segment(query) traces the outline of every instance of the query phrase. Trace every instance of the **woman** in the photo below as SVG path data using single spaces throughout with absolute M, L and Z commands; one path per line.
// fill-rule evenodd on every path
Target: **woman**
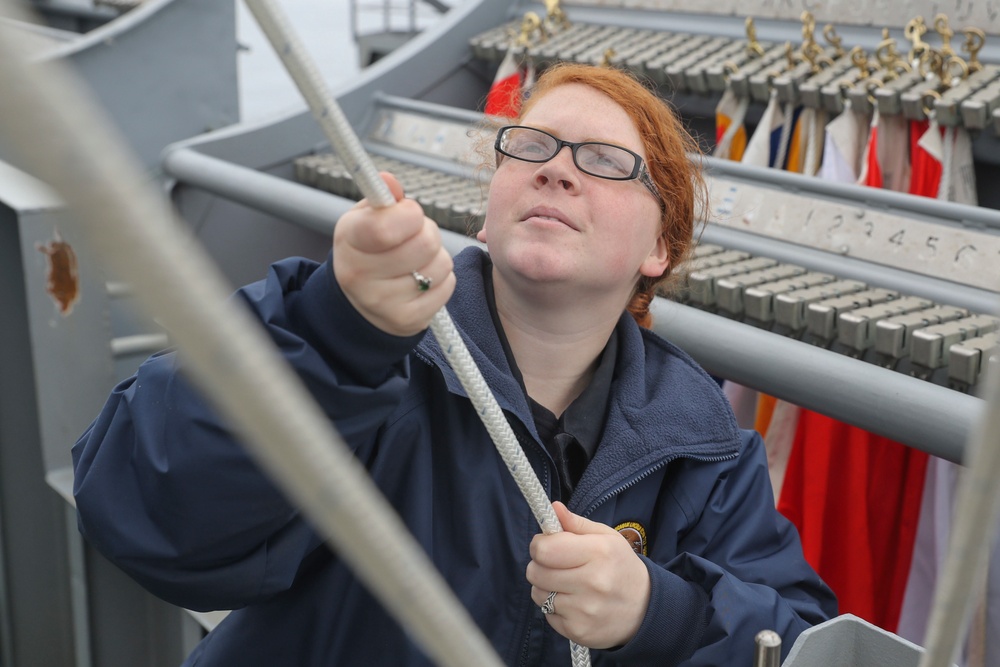
M 754 634 L 765 627 L 782 633 L 786 652 L 800 631 L 837 613 L 833 595 L 804 561 L 794 528 L 774 511 L 761 438 L 739 429 L 718 386 L 685 354 L 638 325 L 649 325 L 648 305 L 658 285 L 681 262 L 691 245 L 700 178 L 686 153 L 693 145 L 668 107 L 628 75 L 613 70 L 566 64 L 545 72 L 515 125 L 497 132 L 497 164 L 481 239 L 490 253 L 471 248 L 452 259 L 441 246 L 438 229 L 389 177 L 398 205 L 376 211 L 362 203 L 337 223 L 331 259 L 321 264 L 292 259 L 274 265 L 267 279 L 240 291 L 505 661 L 517 665 L 569 665 L 569 639 L 591 648 L 594 665 L 730 665 L 751 660 Z M 266 479 L 178 373 L 175 354 L 154 356 L 115 391 L 104 410 L 74 449 L 77 500 L 83 534 L 148 589 L 174 603 L 196 609 L 237 609 L 191 654 L 189 665 L 423 665 L 427 659 Z M 432 316 L 446 304 L 540 479 L 550 492 L 565 532 L 543 536 L 427 327 Z

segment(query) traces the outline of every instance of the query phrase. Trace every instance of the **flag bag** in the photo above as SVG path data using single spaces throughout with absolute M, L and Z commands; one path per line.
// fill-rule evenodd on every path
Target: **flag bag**
M 512 46 L 507 51 L 498 69 L 486 98 L 484 113 L 490 116 L 513 118 L 518 116 L 525 91 L 534 83 L 534 65 L 530 58 L 522 53 L 518 54 L 517 49 Z
M 737 98 L 728 85 L 716 108 L 716 146 L 712 155 L 720 158 L 738 161 L 742 159 L 747 145 L 747 135 L 744 122 L 749 103 L 749 98 Z

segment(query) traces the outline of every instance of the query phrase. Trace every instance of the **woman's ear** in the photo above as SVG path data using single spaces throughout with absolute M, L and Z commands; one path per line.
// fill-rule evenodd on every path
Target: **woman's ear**
M 657 239 L 655 244 L 648 255 L 644 260 L 640 267 L 640 274 L 646 276 L 656 278 L 662 276 L 669 266 L 669 251 L 667 245 L 667 240 L 661 235 Z

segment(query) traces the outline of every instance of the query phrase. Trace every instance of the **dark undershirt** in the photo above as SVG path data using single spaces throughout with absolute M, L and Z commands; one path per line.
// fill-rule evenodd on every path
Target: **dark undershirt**
M 540 439 L 555 463 L 558 475 L 560 499 L 568 500 L 598 446 L 603 429 L 618 348 L 617 331 L 613 329 L 607 344 L 599 357 L 598 366 L 590 383 L 559 417 L 527 395 L 522 376 L 512 353 L 496 308 L 492 277 L 492 265 L 489 261 L 483 263 L 483 278 L 488 307 L 512 374 L 525 393 Z

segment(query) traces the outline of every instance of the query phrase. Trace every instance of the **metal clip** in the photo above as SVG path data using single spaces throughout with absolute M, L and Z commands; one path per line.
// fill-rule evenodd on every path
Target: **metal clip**
M 955 35 L 954 31 L 950 28 L 948 18 L 945 14 L 938 14 L 934 20 L 934 29 L 941 36 L 942 44 L 940 51 L 946 58 L 957 54 L 951 46 L 951 38 Z
M 875 53 L 876 60 L 883 69 L 891 71 L 898 75 L 901 71 L 911 71 L 912 68 L 909 63 L 904 60 L 896 48 L 896 41 L 890 37 L 888 28 L 883 28 L 882 35 L 883 38 L 876 48 Z
M 824 37 L 830 45 L 834 48 L 835 54 L 835 58 L 843 57 L 846 53 L 842 46 L 842 39 L 836 32 L 835 26 L 832 24 L 827 24 L 824 28 L 823 33 Z
M 603 52 L 602 59 L 600 65 L 602 67 L 612 67 L 612 59 L 616 53 L 615 49 L 609 47 Z
M 941 125 L 950 126 L 963 125 L 964 109 L 966 101 L 971 101 L 974 95 L 994 82 L 1000 75 L 1000 68 L 994 65 L 988 65 L 970 74 L 966 65 L 965 74 L 957 81 L 952 81 L 950 87 L 941 93 L 941 99 L 934 103 L 936 118 Z M 977 128 L 972 127 L 968 129 L 982 129 L 982 124 Z
M 982 64 L 978 61 L 978 53 L 983 48 L 985 41 L 985 35 L 984 31 L 978 28 L 966 28 L 962 31 L 966 36 L 966 40 L 961 49 L 969 53 L 968 63 L 970 71 L 975 72 L 982 68 Z
M 532 46 L 543 42 L 547 39 L 548 35 L 541 19 L 537 13 L 533 12 L 528 12 L 523 15 L 519 33 L 515 41 L 515 46 L 521 47 L 525 50 Z
M 904 29 L 904 35 L 912 44 L 908 58 L 912 66 L 916 67 L 924 55 L 930 48 L 929 44 L 921 39 L 928 29 L 922 16 L 917 16 L 908 22 Z
M 745 21 L 745 28 L 747 39 L 747 46 L 748 52 L 753 56 L 762 57 L 764 54 L 764 49 L 757 40 L 756 34 L 756 30 L 753 18 L 748 16 Z
M 900 94 L 900 99 L 903 113 L 907 118 L 915 120 L 924 120 L 934 117 L 934 101 L 941 99 L 941 93 L 948 88 L 948 82 L 945 77 L 945 59 L 939 51 L 928 48 L 920 59 L 917 71 L 921 76 L 921 80 L 910 88 Z
M 869 60 L 867 55 L 860 46 L 855 46 L 851 51 L 852 63 L 859 69 L 861 78 L 864 79 L 868 78 L 872 73 L 873 67 Z
M 569 28 L 571 24 L 566 14 L 560 5 L 560 0 L 543 0 L 546 10 L 545 26 L 552 32 L 557 32 Z

